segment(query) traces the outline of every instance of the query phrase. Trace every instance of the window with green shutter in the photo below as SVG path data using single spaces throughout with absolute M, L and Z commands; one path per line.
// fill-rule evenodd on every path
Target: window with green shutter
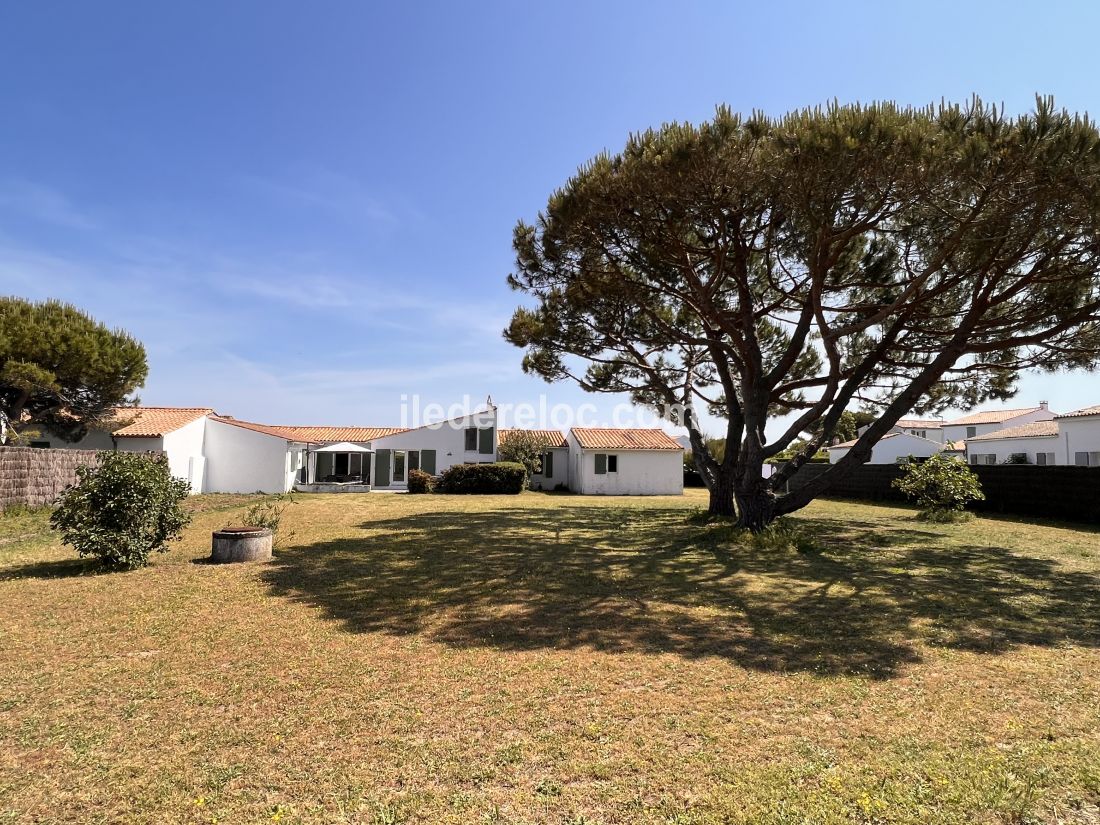
M 494 431 L 493 427 L 478 429 L 478 450 L 479 454 L 493 454 Z
M 548 451 L 543 454 L 542 461 L 541 475 L 546 478 L 549 478 L 553 476 L 553 453 Z
M 595 474 L 606 474 L 607 470 L 607 454 L 594 454 L 595 464 Z

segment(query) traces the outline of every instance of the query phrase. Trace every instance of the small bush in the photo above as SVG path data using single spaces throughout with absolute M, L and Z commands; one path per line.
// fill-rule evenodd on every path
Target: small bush
M 166 457 L 124 452 L 101 452 L 96 466 L 77 468 L 78 482 L 64 490 L 50 519 L 52 527 L 61 533 L 63 541 L 76 549 L 79 555 L 98 557 L 108 568 L 133 569 L 147 565 L 151 552 L 167 552 L 168 543 L 177 539 L 191 517 L 180 505 L 189 493 L 189 482 L 171 476 Z
M 527 476 L 525 467 L 521 464 L 513 462 L 498 462 L 482 464 L 456 464 L 444 471 L 437 486 L 437 491 L 449 494 L 519 494 L 524 488 Z
M 413 469 L 408 472 L 407 491 L 411 494 L 424 494 L 432 492 L 433 480 L 433 476 L 427 472 L 417 469 Z
M 917 503 L 922 518 L 935 521 L 951 521 L 945 514 L 962 512 L 968 502 L 985 500 L 978 477 L 966 464 L 952 457 L 939 453 L 922 462 L 910 461 L 903 469 L 903 476 L 891 483 Z
M 288 504 L 293 503 L 293 497 L 283 494 L 276 494 L 265 498 L 249 507 L 244 518 L 244 525 L 253 527 L 270 529 L 273 535 L 277 535 L 281 524 L 283 514 Z

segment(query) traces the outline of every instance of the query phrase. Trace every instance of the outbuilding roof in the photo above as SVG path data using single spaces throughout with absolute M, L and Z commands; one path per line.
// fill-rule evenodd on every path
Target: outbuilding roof
M 113 410 L 114 422 L 124 424 L 110 434 L 116 437 L 158 437 L 177 430 L 197 420 L 214 413 L 213 408 L 175 407 L 118 407 Z
M 1054 421 L 1039 421 L 1025 424 L 1000 430 L 966 439 L 967 443 L 977 441 L 993 441 L 1005 439 L 1043 437 L 1058 437 L 1058 424 Z
M 948 426 L 989 424 L 1002 423 L 1016 417 L 1043 409 L 1041 406 L 1025 408 L 979 411 L 947 422 Z
M 1056 419 L 1081 417 L 1090 416 L 1100 416 L 1100 405 L 1096 405 L 1063 414 L 1056 415 Z
M 561 431 L 555 430 L 525 429 L 517 428 L 500 430 L 498 438 L 500 444 L 505 444 L 512 435 L 520 433 L 528 433 L 539 439 L 546 448 L 566 448 L 567 444 L 565 436 Z
M 634 450 L 670 450 L 683 451 L 682 445 L 662 430 L 658 428 L 648 429 L 589 428 L 573 427 L 570 431 L 582 449 Z

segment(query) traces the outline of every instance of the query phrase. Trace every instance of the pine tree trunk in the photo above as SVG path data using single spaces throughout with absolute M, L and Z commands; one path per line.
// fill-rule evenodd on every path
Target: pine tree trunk
M 715 480 L 709 491 L 710 497 L 708 513 L 713 516 L 732 518 L 736 515 L 734 504 L 734 487 L 733 480 L 728 474 L 721 472 Z
M 773 493 L 761 484 L 750 489 L 737 492 L 735 496 L 738 514 L 738 526 L 746 528 L 754 532 L 759 532 L 768 526 L 776 517 L 776 500 Z

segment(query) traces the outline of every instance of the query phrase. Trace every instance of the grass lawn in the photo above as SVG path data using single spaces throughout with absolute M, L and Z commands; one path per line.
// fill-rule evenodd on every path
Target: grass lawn
M 688 522 L 706 500 L 694 490 L 682 498 L 622 499 L 530 494 L 512 498 L 371 495 L 303 496 L 287 511 L 276 561 L 265 565 L 206 566 L 210 530 L 236 520 L 245 497 L 203 497 L 184 541 L 143 571 L 97 576 L 53 540 L 42 513 L 0 517 L 0 822 L 711 823 L 1100 822 L 1100 531 L 986 518 L 958 526 L 921 524 L 905 509 L 820 501 L 795 517 L 817 550 L 756 550 L 733 539 L 729 528 Z

